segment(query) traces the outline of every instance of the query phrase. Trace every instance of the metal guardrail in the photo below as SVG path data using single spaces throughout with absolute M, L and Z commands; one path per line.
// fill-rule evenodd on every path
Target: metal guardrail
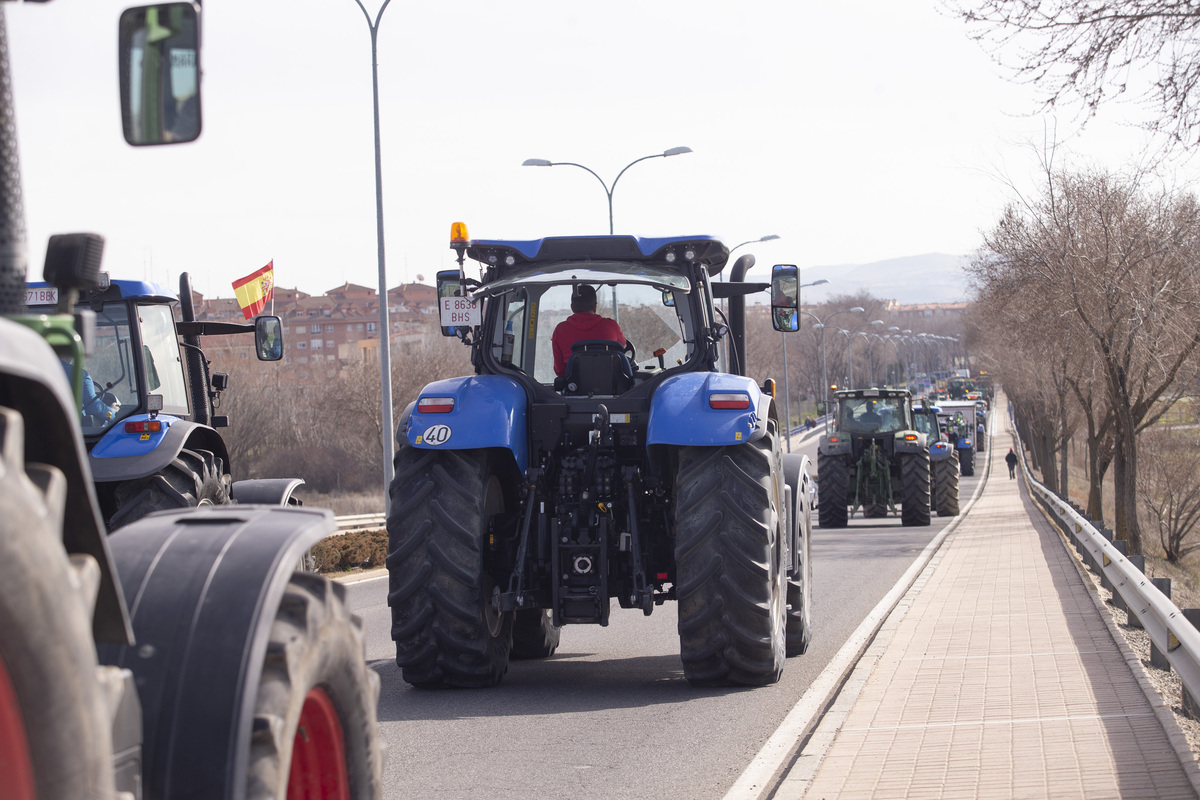
M 343 533 L 348 531 L 380 529 L 386 525 L 386 513 L 377 513 L 375 514 L 366 514 L 338 516 L 336 520 L 339 532 Z
M 1064 524 L 1079 548 L 1088 552 L 1097 572 L 1106 578 L 1115 595 L 1119 595 L 1127 611 L 1138 620 L 1159 652 L 1164 655 L 1180 678 L 1186 695 L 1200 699 L 1200 632 L 1176 605 L 1153 584 L 1153 579 L 1146 575 L 1098 531 L 1087 518 L 1035 479 L 1027 465 L 1023 448 L 1018 446 L 1023 470 L 1030 486 Z M 1190 704 L 1185 700 L 1185 708 Z

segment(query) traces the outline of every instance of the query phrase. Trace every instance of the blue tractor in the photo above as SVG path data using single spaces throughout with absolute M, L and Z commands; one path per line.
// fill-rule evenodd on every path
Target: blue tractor
M 417 686 L 493 686 L 501 680 L 511 660 L 552 655 L 564 624 L 608 624 L 611 600 L 647 615 L 667 600 L 677 601 L 683 675 L 694 684 L 764 685 L 779 680 L 786 656 L 805 652 L 811 632 L 810 487 L 807 458 L 782 453 L 784 429 L 770 379 L 761 385 L 745 375 L 745 295 L 772 287 L 773 320 L 780 329 L 797 329 L 798 285 L 795 266 L 777 265 L 770 284 L 743 282 L 753 256 L 739 258 L 726 281 L 715 282 L 729 258 L 727 245 L 708 236 L 650 239 L 629 236 L 559 237 L 528 241 L 471 240 L 460 222 L 451 231 L 460 269 L 438 274 L 443 330 L 468 344 L 475 374 L 428 384 L 400 416 L 388 514 L 391 630 L 404 680 Z M 565 343 L 554 330 L 579 313 L 610 320 L 597 325 L 607 336 Z M 724 322 L 713 297 L 729 299 L 729 320 Z M 468 258 L 481 266 L 479 280 L 464 275 Z M 591 312 L 579 311 L 580 299 L 597 304 Z
M 80 423 L 106 527 L 111 531 L 158 510 L 243 502 L 279 505 L 293 503 L 292 493 L 302 479 L 273 479 L 232 482 L 228 449 L 217 429 L 228 425 L 228 417 L 216 413 L 222 392 L 228 387 L 228 374 L 211 372 L 200 343 L 204 336 L 253 335 L 258 360 L 277 361 L 283 356 L 282 326 L 278 316 L 257 316 L 252 324 L 196 320 L 189 275 L 181 275 L 179 297 L 155 282 L 110 279 L 100 272 L 97 284 L 67 295 L 48 282 L 29 284 L 25 295 L 32 314 L 79 313 L 88 354 L 65 352 L 61 354 L 64 370 L 82 392 Z M 91 250 L 98 260 L 104 241 L 91 233 L 52 236 L 51 249 Z
M 959 478 L 960 472 L 958 451 L 951 443 L 947 434 L 944 430 L 944 423 L 939 420 L 940 407 L 924 401 L 918 406 L 914 406 L 914 417 L 917 430 L 925 434 L 929 443 L 931 478 L 931 496 L 933 506 L 939 516 L 957 516 L 960 510 L 959 495 Z

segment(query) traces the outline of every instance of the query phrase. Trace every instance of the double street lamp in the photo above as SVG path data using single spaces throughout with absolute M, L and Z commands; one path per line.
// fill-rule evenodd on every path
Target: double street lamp
M 554 162 L 546 159 L 534 158 L 526 159 L 521 166 L 551 167 L 564 165 L 578 167 L 593 175 L 601 184 L 607 196 L 609 217 L 609 235 L 614 234 L 613 213 L 613 193 L 620 178 L 627 170 L 635 164 L 652 158 L 667 157 L 693 152 L 689 147 L 682 146 L 670 148 L 661 153 L 651 154 L 634 160 L 624 167 L 613 180 L 610 187 L 597 173 L 585 165 L 574 162 Z

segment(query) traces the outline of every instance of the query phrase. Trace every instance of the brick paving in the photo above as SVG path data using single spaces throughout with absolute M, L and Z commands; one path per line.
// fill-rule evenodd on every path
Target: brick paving
M 884 626 L 863 662 L 875 664 L 864 677 L 851 676 L 841 696 L 775 793 L 776 798 L 1195 798 L 1195 762 L 1185 768 L 1177 751 L 1179 734 L 1171 738 L 1131 668 L 1057 533 L 1030 502 L 1020 480 L 1007 479 L 1005 434 L 988 453 L 992 471 L 982 495 Z

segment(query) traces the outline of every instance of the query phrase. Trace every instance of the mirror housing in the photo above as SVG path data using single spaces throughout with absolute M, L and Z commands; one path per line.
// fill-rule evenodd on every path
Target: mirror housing
M 799 331 L 799 271 L 796 265 L 778 264 L 772 267 L 771 292 L 772 324 L 776 331 L 791 332 Z
M 280 361 L 283 357 L 283 329 L 280 316 L 263 315 L 255 318 L 255 349 L 258 360 L 263 361 Z
M 172 2 L 126 9 L 119 18 L 119 65 L 122 120 L 125 139 L 129 144 L 137 146 L 182 143 L 196 140 L 201 130 L 199 41 L 200 29 L 199 6 L 190 2 Z

